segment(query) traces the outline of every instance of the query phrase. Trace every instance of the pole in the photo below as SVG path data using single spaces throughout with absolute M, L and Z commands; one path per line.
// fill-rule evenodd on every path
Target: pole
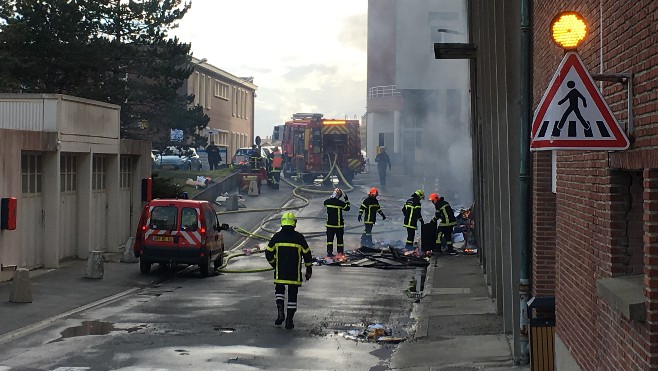
M 519 363 L 524 364 L 529 363 L 529 347 L 527 305 L 530 294 L 530 270 L 529 266 L 530 244 L 530 221 L 532 216 L 531 195 L 531 165 L 529 148 L 530 142 L 530 134 L 532 99 L 531 95 L 532 83 L 532 41 L 531 12 L 531 0 L 521 0 L 521 24 L 520 33 L 521 37 L 520 60 L 521 71 L 520 82 L 520 110 L 521 114 L 520 121 L 520 172 L 519 176 L 520 186 L 520 239 L 520 278 L 519 285 L 520 307 L 520 356 Z

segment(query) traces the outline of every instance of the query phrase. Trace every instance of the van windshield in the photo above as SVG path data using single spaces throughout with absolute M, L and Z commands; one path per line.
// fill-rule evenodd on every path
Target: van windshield
M 174 206 L 155 206 L 151 212 L 151 220 L 150 227 L 151 229 L 168 230 L 172 230 L 176 229 L 177 223 L 177 208 Z

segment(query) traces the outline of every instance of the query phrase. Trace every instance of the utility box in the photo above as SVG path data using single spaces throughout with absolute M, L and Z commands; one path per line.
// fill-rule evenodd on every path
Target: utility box
M 553 371 L 555 368 L 554 359 L 555 355 L 554 350 L 555 318 L 555 298 L 551 296 L 547 297 L 534 297 L 527 302 L 529 321 L 530 362 L 532 371 Z

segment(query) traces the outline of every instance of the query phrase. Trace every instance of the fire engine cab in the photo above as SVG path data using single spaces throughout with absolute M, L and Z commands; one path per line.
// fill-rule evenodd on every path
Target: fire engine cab
M 351 182 L 355 174 L 363 172 L 365 167 L 365 161 L 361 152 L 361 147 L 358 120 L 332 119 L 325 118 L 319 113 L 295 113 L 290 121 L 285 122 L 283 129 L 282 151 L 284 155 L 284 177 L 297 176 L 306 183 L 312 182 L 315 178 L 327 176 L 331 170 L 332 174 L 338 174 L 337 166 L 347 182 Z

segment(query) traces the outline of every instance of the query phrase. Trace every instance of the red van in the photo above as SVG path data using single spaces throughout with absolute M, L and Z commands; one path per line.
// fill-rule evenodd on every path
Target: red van
M 211 262 L 217 270 L 223 263 L 224 243 L 221 231 L 229 229 L 227 224 L 219 224 L 216 213 L 210 202 L 205 201 L 182 199 L 155 199 L 148 203 L 144 208 L 141 215 L 135 240 L 134 251 L 136 257 L 140 258 L 140 271 L 144 274 L 149 273 L 152 263 L 169 264 L 191 264 L 200 266 L 201 276 L 205 277 L 209 275 Z

